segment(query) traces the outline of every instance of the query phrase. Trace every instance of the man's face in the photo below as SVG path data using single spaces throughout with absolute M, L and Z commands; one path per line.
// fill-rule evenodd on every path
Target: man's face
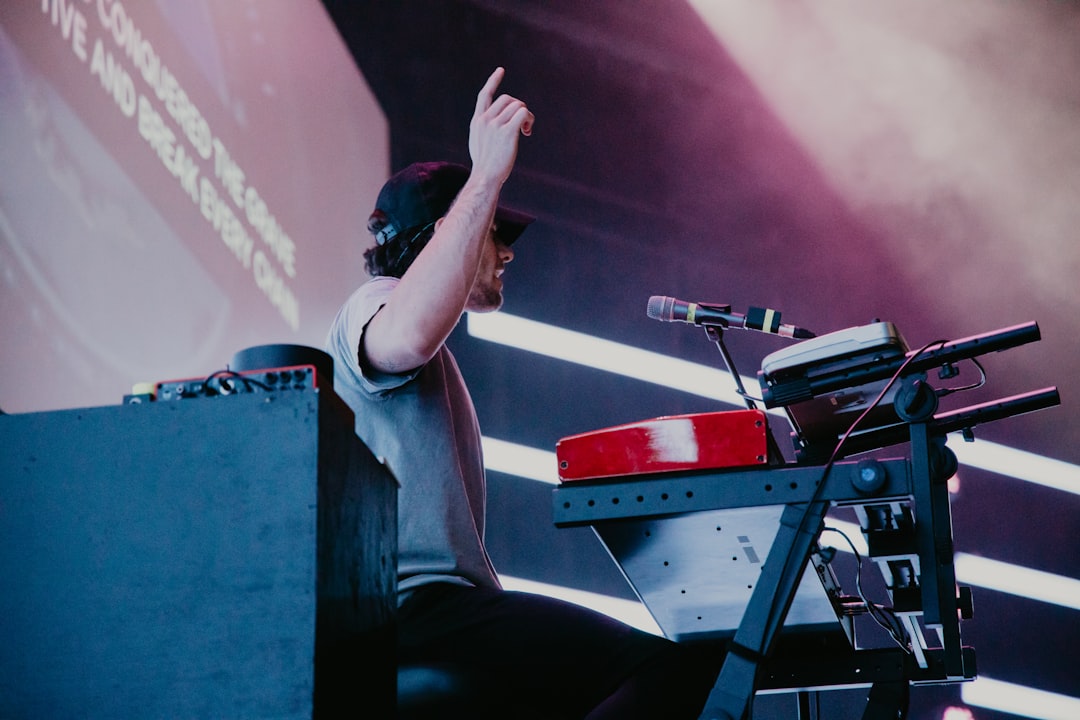
M 473 312 L 489 312 L 497 310 L 502 306 L 503 300 L 502 290 L 503 284 L 501 276 L 507 263 L 511 262 L 514 256 L 513 251 L 498 239 L 493 225 L 488 234 L 478 270 L 466 308 Z

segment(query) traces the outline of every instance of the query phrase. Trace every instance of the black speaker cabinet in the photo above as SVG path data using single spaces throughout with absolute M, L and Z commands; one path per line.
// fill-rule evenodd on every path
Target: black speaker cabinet
M 0 718 L 233 718 L 392 717 L 395 697 L 396 482 L 353 432 L 353 414 L 331 389 L 288 390 L 0 416 Z

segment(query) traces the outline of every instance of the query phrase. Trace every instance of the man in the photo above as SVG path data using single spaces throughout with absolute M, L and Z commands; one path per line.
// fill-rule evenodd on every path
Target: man
M 701 662 L 680 645 L 629 627 L 581 607 L 542 596 L 504 591 L 485 547 L 485 481 L 478 424 L 471 399 L 445 341 L 465 311 L 489 312 L 502 306 L 503 271 L 514 255 L 511 246 L 533 218 L 498 206 L 498 196 L 514 165 L 520 137 L 532 134 L 534 116 L 520 99 L 494 94 L 505 72 L 499 67 L 480 90 L 468 137 L 472 169 L 446 163 L 418 163 L 394 175 L 381 190 L 369 225 L 377 244 L 365 254 L 371 278 L 344 304 L 329 333 L 328 349 L 335 361 L 335 389 L 356 412 L 356 432 L 399 480 L 399 663 L 433 664 L 463 670 L 481 681 L 481 691 L 469 700 L 469 717 L 622 718 L 696 718 L 717 674 L 719 658 Z

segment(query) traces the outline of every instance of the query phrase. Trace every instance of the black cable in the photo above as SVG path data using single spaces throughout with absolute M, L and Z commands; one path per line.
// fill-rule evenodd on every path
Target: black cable
M 904 362 L 891 377 L 879 394 L 857 418 L 851 424 L 835 446 L 829 459 L 825 466 L 825 477 L 827 475 L 838 456 L 843 445 L 855 429 L 882 400 L 889 390 L 902 375 L 904 371 L 912 361 L 931 347 L 935 345 L 943 346 L 946 340 L 936 340 L 925 344 L 916 352 L 907 357 Z M 815 493 L 815 500 L 824 485 L 824 477 Z
M 873 401 L 852 423 L 836 445 L 823 469 L 822 475 L 811 499 L 806 505 L 797 527 L 796 535 L 806 531 L 805 525 L 811 509 L 816 503 L 820 502 L 820 497 L 825 487 L 827 478 L 837 458 L 842 447 L 854 430 L 881 401 L 889 390 L 902 375 L 908 366 L 920 355 L 934 345 L 944 345 L 946 340 L 936 340 L 925 344 L 917 352 L 910 354 L 892 376 L 878 395 Z M 770 628 L 774 617 L 778 610 L 775 595 L 766 618 L 765 628 Z M 792 553 L 787 553 L 779 577 L 785 577 L 792 561 Z
M 763 398 L 754 396 L 747 392 L 747 391 L 736 388 L 736 394 L 748 400 L 756 402 L 765 403 Z
M 863 602 L 871 618 L 888 633 L 893 640 L 909 655 L 913 652 L 907 633 L 896 616 L 893 608 L 888 606 L 871 602 L 867 597 L 862 586 L 862 567 L 863 559 L 850 537 L 844 532 L 838 528 L 827 526 L 822 530 L 835 532 L 844 538 L 855 557 L 856 563 L 856 590 L 859 597 Z M 881 617 L 876 613 L 881 613 Z
M 256 386 L 263 390 L 268 392 L 273 391 L 271 387 L 262 382 L 246 376 L 236 371 L 228 369 L 214 371 L 203 381 L 203 385 L 208 388 L 211 380 L 217 377 L 228 377 L 242 381 L 247 392 L 251 392 L 252 385 Z M 233 394 L 230 392 L 223 394 Z
M 945 388 L 937 390 L 938 397 L 943 397 L 958 392 L 971 390 L 979 388 L 985 385 L 987 377 L 985 370 L 980 362 L 975 358 L 969 358 L 976 366 L 980 373 L 980 380 L 965 386 L 950 388 Z

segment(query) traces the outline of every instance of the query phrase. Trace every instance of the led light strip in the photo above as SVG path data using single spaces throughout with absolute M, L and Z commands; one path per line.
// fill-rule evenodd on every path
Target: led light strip
M 1080 717 L 1080 699 L 1061 694 L 1050 692 L 980 676 L 972 682 L 963 684 L 961 688 L 961 698 L 965 704 L 986 708 L 1036 720 L 1074 720 Z
M 500 575 L 500 581 L 505 589 L 522 591 L 554 597 L 598 611 L 646 632 L 661 636 L 663 633 L 645 606 L 640 601 L 626 600 L 605 595 L 504 575 Z
M 470 336 L 480 339 L 622 375 L 745 408 L 745 401 L 735 391 L 731 375 L 726 371 L 697 364 L 501 312 L 467 315 L 467 329 Z M 1080 466 L 982 440 L 972 443 L 955 443 L 949 446 L 962 464 L 1004 475 L 1065 492 L 1080 494 Z M 758 387 L 758 379 L 741 376 L 744 387 Z M 784 417 L 782 409 L 774 408 L 768 412 Z
M 1080 580 L 1003 562 L 966 553 L 954 553 L 955 572 L 958 582 L 1061 606 L 1069 609 L 1080 610 Z M 1079 713 L 1073 717 L 1080 718 Z
M 975 468 L 986 470 L 1050 488 L 1075 494 L 1080 494 L 1080 467 L 1075 465 L 1018 449 L 979 439 L 972 443 L 964 442 L 948 444 L 960 463 Z
M 736 392 L 731 376 L 727 371 L 709 367 L 569 330 L 500 312 L 495 313 L 467 313 L 467 329 L 470 336 L 527 351 L 656 384 L 714 400 L 745 407 L 745 401 Z M 758 380 L 743 376 L 743 387 L 757 388 Z
M 486 469 L 555 485 L 559 484 L 556 453 L 482 436 L 482 449 Z

